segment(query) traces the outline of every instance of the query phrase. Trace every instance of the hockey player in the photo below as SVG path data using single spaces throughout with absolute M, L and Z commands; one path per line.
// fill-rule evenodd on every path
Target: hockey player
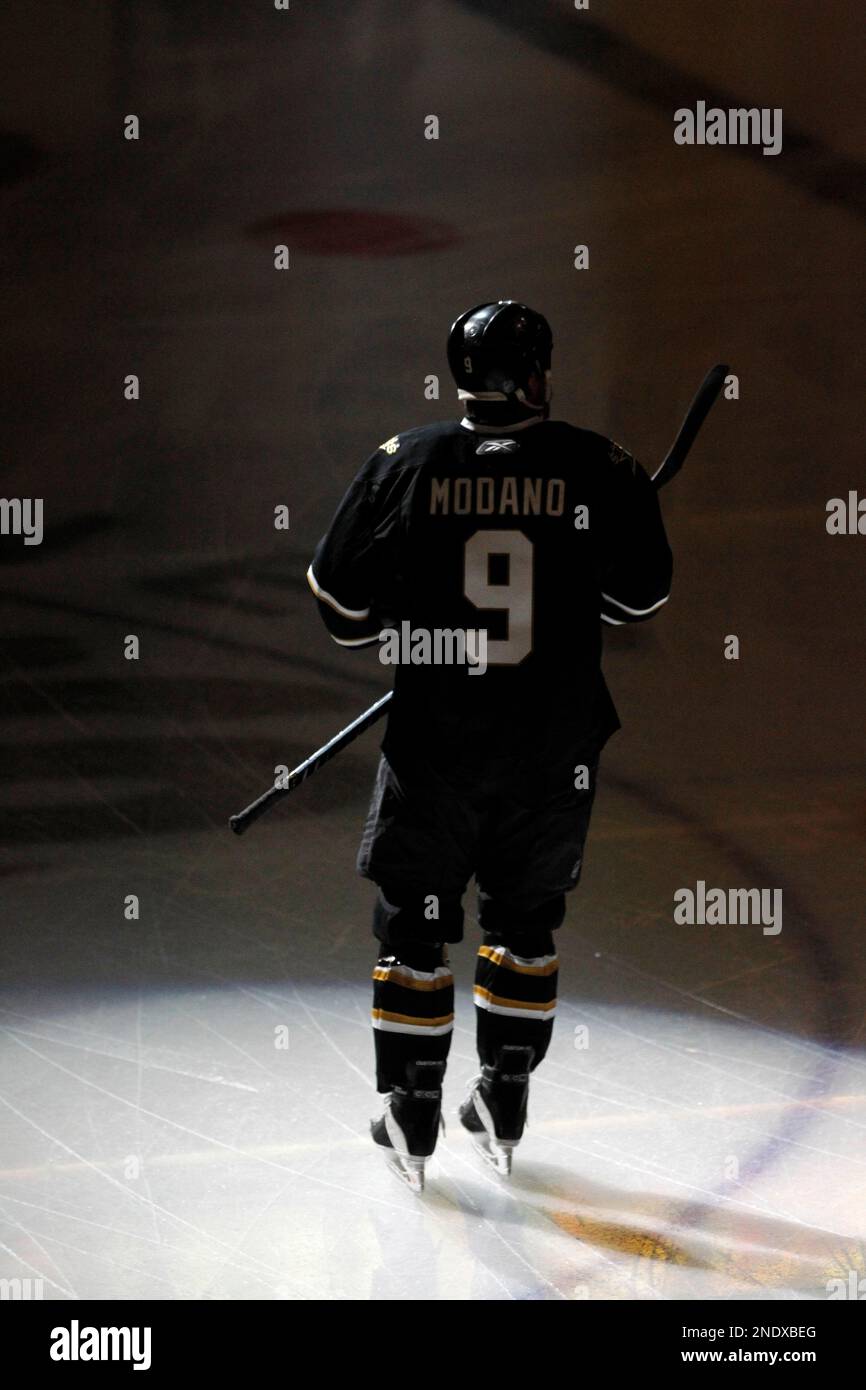
M 556 1003 L 557 957 L 553 934 L 565 918 L 565 895 L 579 880 L 601 749 L 620 724 L 601 672 L 601 625 L 645 621 L 668 599 L 672 562 L 655 491 L 645 470 L 620 446 L 595 433 L 550 419 L 552 335 L 546 319 L 523 304 L 508 300 L 478 305 L 456 319 L 448 338 L 448 360 L 465 416 L 393 435 L 372 455 L 351 484 L 307 574 L 327 628 L 338 644 L 354 648 L 376 643 L 382 630 L 399 628 L 413 637 L 410 658 L 398 667 L 373 798 L 358 857 L 358 871 L 378 885 L 373 927 L 380 948 L 373 976 L 373 1020 L 378 1091 L 384 1094 L 384 1114 L 371 1126 L 374 1139 L 400 1174 L 419 1190 L 440 1129 L 443 1079 L 453 1026 L 453 981 L 446 949 L 463 935 L 463 895 L 473 874 L 477 882 L 480 934 L 474 992 L 480 1072 L 460 1110 L 461 1121 L 495 1169 L 506 1174 L 525 1125 L 530 1076 L 549 1047 Z M 424 660 L 447 649 L 429 635 L 468 633 L 465 663 Z

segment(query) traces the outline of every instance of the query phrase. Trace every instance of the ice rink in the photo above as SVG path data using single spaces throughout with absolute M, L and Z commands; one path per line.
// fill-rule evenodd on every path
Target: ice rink
M 40 1279 L 45 1298 L 433 1300 L 823 1299 L 866 1278 L 866 1012 L 863 951 L 865 538 L 827 535 L 825 503 L 862 485 L 863 139 L 848 104 L 860 85 L 847 3 L 615 1 L 579 13 L 565 0 L 325 0 L 288 9 L 161 0 L 61 7 L 48 27 L 19 0 L 0 23 L 0 39 L 18 58 L 0 108 L 6 321 L 4 495 L 45 498 L 44 544 L 2 535 L 2 973 L 0 977 L 0 1279 Z M 449 322 L 471 303 L 514 296 L 548 314 L 554 330 L 554 414 L 613 436 L 655 468 L 706 368 L 730 361 L 740 398 L 720 401 L 663 506 L 676 561 L 673 598 L 655 623 L 606 633 L 605 671 L 625 727 L 607 747 L 583 876 L 560 934 L 560 1005 L 550 1056 L 533 1079 L 529 1129 L 508 1184 L 479 1166 L 455 1114 L 475 1065 L 471 986 L 477 928 L 453 951 L 458 1017 L 446 1084 L 446 1129 L 420 1200 L 389 1176 L 367 1135 L 376 1104 L 369 1023 L 372 889 L 353 870 L 381 729 L 367 734 L 240 841 L 226 820 L 388 688 L 375 652 L 346 653 L 326 636 L 303 575 L 349 478 L 382 439 L 457 410 L 443 352 Z M 784 151 L 674 145 L 673 110 L 696 101 L 784 110 Z M 676 925 L 673 893 L 696 885 L 783 890 L 784 927 Z M 141 399 L 123 399 L 126 374 L 140 376 Z M 273 245 L 285 242 L 291 269 L 274 270 Z M 142 122 L 137 143 L 121 137 L 128 113 Z M 273 530 L 277 505 L 290 507 L 290 531 Z M 441 399 L 424 398 L 429 374 L 441 377 Z M 577 244 L 589 246 L 589 270 L 572 265 Z M 140 660 L 123 659 L 127 636 L 139 637 Z

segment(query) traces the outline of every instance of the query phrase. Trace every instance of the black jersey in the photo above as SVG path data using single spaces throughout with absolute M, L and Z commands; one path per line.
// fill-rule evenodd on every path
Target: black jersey
M 602 742 L 619 723 L 601 674 L 601 624 L 640 621 L 654 614 L 669 596 L 671 557 L 654 487 L 644 470 L 626 451 L 600 435 L 557 421 L 533 421 L 509 430 L 449 421 L 415 429 L 386 440 L 358 473 L 316 551 L 308 577 L 330 632 L 344 646 L 380 644 L 380 656 L 396 660 L 394 703 L 387 736 L 391 743 L 427 737 L 433 750 L 441 737 L 507 741 L 541 749 L 551 731 L 595 732 Z

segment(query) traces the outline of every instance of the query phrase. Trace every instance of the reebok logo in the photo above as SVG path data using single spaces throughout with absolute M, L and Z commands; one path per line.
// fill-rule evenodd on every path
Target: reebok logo
M 490 439 L 482 441 L 476 450 L 476 454 L 480 455 L 492 453 L 510 453 L 516 451 L 518 447 L 518 440 L 507 438 L 509 439 Z

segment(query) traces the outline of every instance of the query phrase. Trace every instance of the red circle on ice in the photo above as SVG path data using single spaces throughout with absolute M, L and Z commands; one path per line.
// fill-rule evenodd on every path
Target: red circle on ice
M 391 256 L 440 250 L 454 245 L 460 240 L 456 230 L 447 224 L 409 215 L 375 211 L 345 209 L 293 210 L 252 223 L 246 230 L 251 235 L 276 235 L 282 238 L 290 249 L 323 255 Z

